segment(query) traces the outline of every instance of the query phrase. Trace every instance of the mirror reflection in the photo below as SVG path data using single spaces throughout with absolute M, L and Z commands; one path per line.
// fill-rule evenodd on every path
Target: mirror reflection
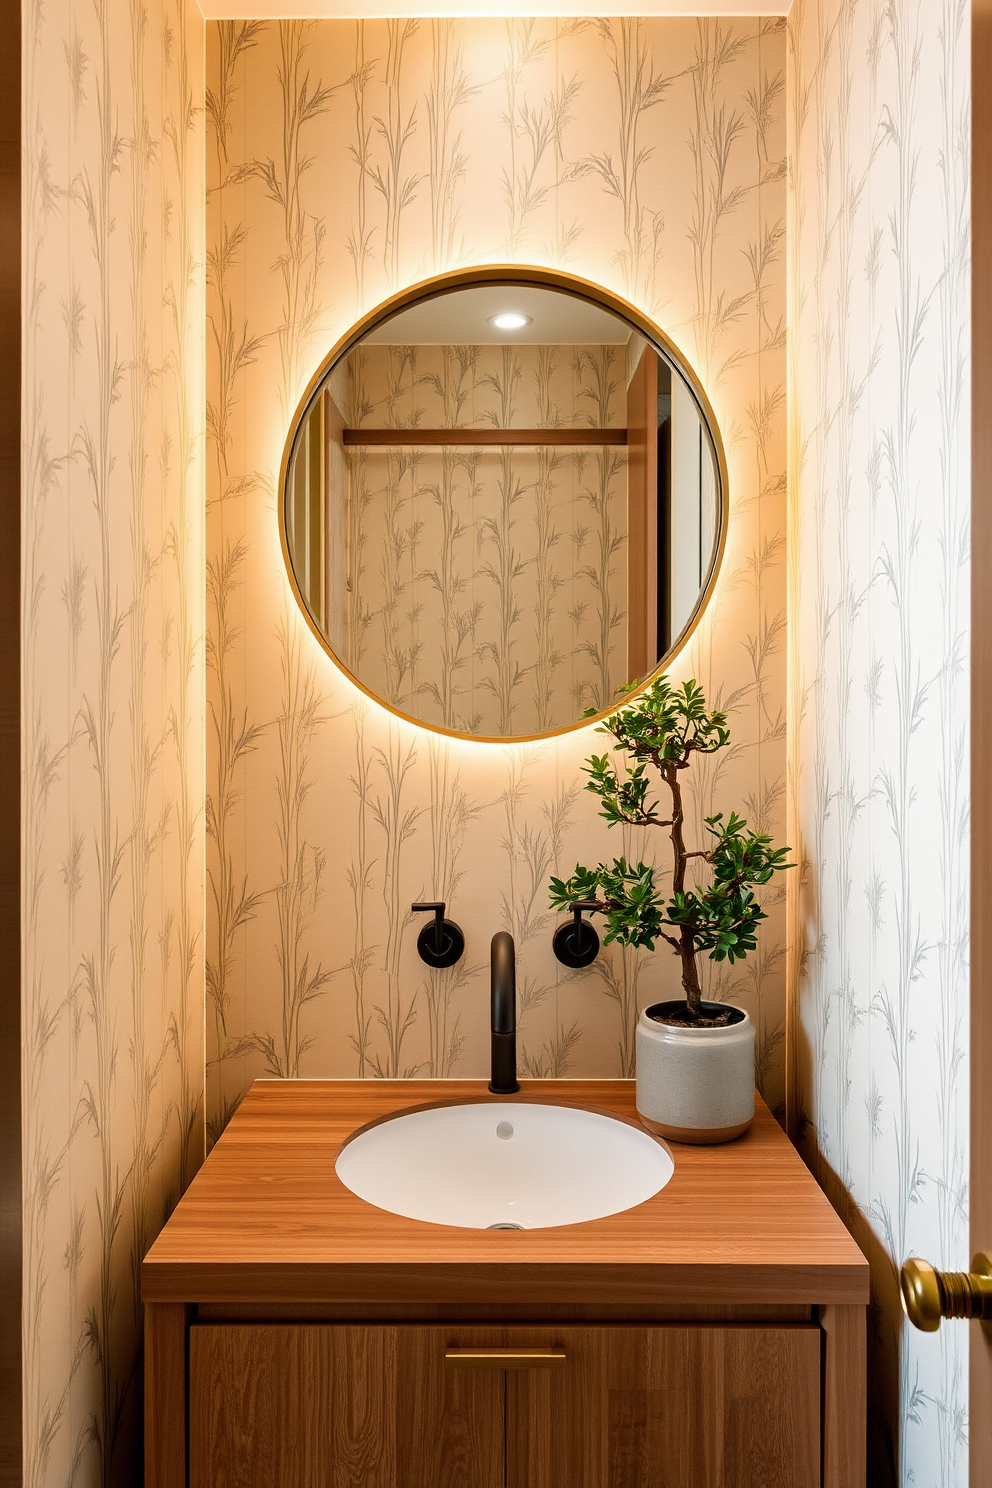
M 645 678 L 663 661 L 691 620 L 708 583 L 719 544 L 723 495 L 713 440 L 693 391 L 672 361 L 625 320 L 585 299 L 540 285 L 483 285 L 438 295 L 385 319 L 330 368 L 313 394 L 297 427 L 285 491 L 285 538 L 296 585 L 316 629 L 339 662 L 373 696 L 426 725 L 482 737 L 509 739 L 554 732 L 615 703 L 625 682 Z

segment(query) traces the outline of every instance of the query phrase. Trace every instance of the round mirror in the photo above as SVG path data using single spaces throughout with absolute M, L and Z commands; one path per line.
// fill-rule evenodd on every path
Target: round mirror
M 440 731 L 490 740 L 510 740 L 559 733 L 615 706 L 627 684 L 647 681 L 688 635 L 712 587 L 725 535 L 727 494 L 722 445 L 704 395 L 676 351 L 656 329 L 604 291 L 565 276 L 502 270 L 450 276 L 400 296 L 355 329 L 320 367 L 296 416 L 284 460 L 283 541 L 294 587 L 312 628 L 338 664 L 369 694 L 403 716 Z

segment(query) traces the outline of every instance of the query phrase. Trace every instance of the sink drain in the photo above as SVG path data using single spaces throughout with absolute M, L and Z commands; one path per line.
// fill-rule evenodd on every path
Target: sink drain
M 519 1224 L 512 1222 L 498 1222 L 485 1227 L 489 1230 L 523 1230 L 525 1227 Z

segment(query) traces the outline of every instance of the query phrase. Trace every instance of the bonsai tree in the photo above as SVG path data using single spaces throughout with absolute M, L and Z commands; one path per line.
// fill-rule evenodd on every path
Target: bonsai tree
M 639 697 L 608 718 L 598 731 L 610 735 L 622 757 L 619 769 L 610 755 L 592 756 L 583 768 L 590 778 L 585 788 L 601 798 L 600 814 L 612 826 L 669 828 L 673 860 L 672 892 L 667 896 L 655 885 L 654 868 L 619 857 L 591 868 L 577 865 L 570 879 L 550 879 L 551 905 L 563 912 L 575 901 L 589 901 L 605 919 L 604 942 L 653 948 L 658 938 L 668 943 L 681 962 L 681 979 L 686 999 L 686 1022 L 709 1027 L 729 1020 L 729 1014 L 710 1016 L 703 1013 L 698 968 L 699 952 L 708 952 L 711 960 L 735 962 L 755 949 L 757 925 L 766 917 L 751 888 L 768 883 L 776 873 L 787 868 L 788 848 L 774 848 L 770 836 L 751 831 L 736 811 L 725 820 L 722 812 L 704 819 L 711 840 L 704 847 L 688 850 L 684 839 L 683 772 L 691 767 L 694 756 L 713 754 L 728 745 L 730 737 L 725 714 L 708 710 L 702 689 L 692 680 L 675 687 L 662 675 Z M 707 865 L 709 883 L 686 886 L 687 868 L 693 858 Z M 670 795 L 671 807 L 664 813 L 654 797 L 656 774 Z

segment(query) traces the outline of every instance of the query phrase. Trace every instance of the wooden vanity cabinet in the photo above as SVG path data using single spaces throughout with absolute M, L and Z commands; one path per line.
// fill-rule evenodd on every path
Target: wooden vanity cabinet
M 633 1325 L 483 1329 L 403 1325 L 207 1324 L 191 1326 L 189 1340 L 190 1488 L 461 1488 L 779 1488 L 818 1488 L 820 1481 L 820 1329 L 816 1326 Z M 499 1360 L 472 1366 L 445 1361 L 452 1347 L 477 1350 L 554 1349 L 564 1353 L 564 1363 L 500 1366 Z
M 431 1488 L 504 1488 L 504 1388 L 502 1372 L 444 1368 L 444 1332 L 415 1326 L 223 1325 L 191 1326 L 189 1342 L 190 1488 Z
M 820 1488 L 820 1336 L 818 1327 L 686 1325 L 563 1328 L 555 1335 L 566 1351 L 566 1366 L 556 1370 L 507 1371 L 507 1488 L 732 1488 Z
M 488 1232 L 420 1223 L 367 1206 L 342 1186 L 333 1166 L 342 1141 L 370 1120 L 440 1099 L 489 1100 L 483 1082 L 256 1082 L 145 1259 L 145 1488 L 864 1488 L 866 1261 L 763 1104 L 748 1135 L 721 1148 L 674 1148 L 675 1174 L 660 1194 L 631 1210 L 583 1225 L 541 1230 Z M 525 1082 L 520 1095 L 636 1117 L 632 1082 Z M 470 1367 L 456 1349 L 558 1352 L 554 1362 L 500 1357 Z

